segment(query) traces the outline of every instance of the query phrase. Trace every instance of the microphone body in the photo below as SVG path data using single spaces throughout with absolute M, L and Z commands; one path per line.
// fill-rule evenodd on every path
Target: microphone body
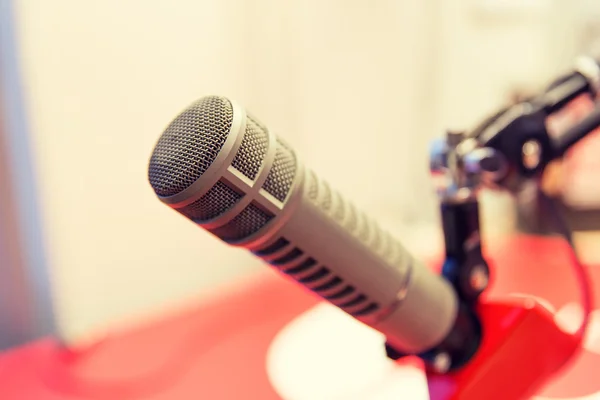
M 238 105 L 222 97 L 210 96 L 196 101 L 171 122 L 155 146 L 149 165 L 149 180 L 158 197 L 165 203 L 227 243 L 247 249 L 275 268 L 354 317 L 384 334 L 393 349 L 409 354 L 419 354 L 429 351 L 451 336 L 459 311 L 459 301 L 453 288 L 446 280 L 415 260 L 401 244 L 311 171 L 303 166 L 293 150 L 280 138 L 271 133 L 263 124 Z

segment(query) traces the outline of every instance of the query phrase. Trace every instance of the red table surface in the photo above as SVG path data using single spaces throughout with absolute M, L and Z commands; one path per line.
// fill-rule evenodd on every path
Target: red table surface
M 208 399 L 280 399 L 270 382 L 265 368 L 267 351 L 273 339 L 283 327 L 319 302 L 314 296 L 276 273 L 266 270 L 242 285 L 225 288 L 221 294 L 202 304 L 125 332 L 115 333 L 87 349 L 77 352 L 65 351 L 53 338 L 47 338 L 0 355 L 0 400 L 49 400 L 94 399 L 100 400 L 139 399 L 151 400 Z M 528 293 L 547 300 L 556 308 L 580 299 L 568 260 L 565 243 L 557 239 L 520 236 L 486 249 L 495 272 L 490 297 L 501 296 L 510 293 Z M 600 354 L 584 350 L 571 365 L 543 390 L 544 398 L 563 399 L 600 398 L 600 380 L 595 378 L 600 370 Z M 600 288 L 600 268 L 593 266 L 589 268 L 596 288 Z

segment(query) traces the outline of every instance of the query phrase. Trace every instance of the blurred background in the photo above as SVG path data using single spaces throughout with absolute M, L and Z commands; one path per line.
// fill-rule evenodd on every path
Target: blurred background
M 231 249 L 159 202 L 146 180 L 147 162 L 154 144 L 169 121 L 191 101 L 208 94 L 220 94 L 237 100 L 293 145 L 305 162 L 417 252 L 441 245 L 436 203 L 428 175 L 428 145 L 447 128 L 466 128 L 518 95 L 539 89 L 558 73 L 571 67 L 574 57 L 587 50 L 600 35 L 600 7 L 594 0 L 439 0 L 417 1 L 381 0 L 280 1 L 272 0 L 211 0 L 170 2 L 157 0 L 84 2 L 72 0 L 0 0 L 0 349 L 13 346 L 52 331 L 74 344 L 111 327 L 132 323 L 202 298 L 228 282 L 247 278 L 262 265 L 244 251 Z M 487 229 L 502 229 L 513 223 L 506 197 L 497 195 L 486 198 Z

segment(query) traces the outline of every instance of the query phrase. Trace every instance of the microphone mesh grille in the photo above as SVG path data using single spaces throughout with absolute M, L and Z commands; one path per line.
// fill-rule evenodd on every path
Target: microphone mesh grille
M 224 225 L 211 230 L 211 232 L 220 238 L 226 241 L 236 241 L 247 237 L 256 232 L 267 224 L 273 217 L 273 215 L 264 211 L 251 203 L 241 212 L 229 222 Z
M 261 166 L 267 150 L 268 142 L 267 131 L 250 116 L 248 116 L 244 137 L 237 153 L 232 163 L 232 166 L 249 178 L 254 180 Z
M 288 194 L 292 185 L 296 171 L 296 160 L 295 155 L 281 140 L 277 139 L 277 146 L 275 158 L 272 167 L 262 188 L 277 199 L 283 202 Z
M 210 190 L 199 199 L 186 206 L 176 210 L 185 216 L 197 223 L 204 222 L 216 217 L 235 205 L 243 196 L 221 181 L 218 181 Z
M 214 161 L 226 140 L 231 128 L 233 117 L 233 111 L 230 103 L 227 99 L 215 96 L 207 96 L 195 102 L 172 121 L 158 141 L 150 160 L 148 175 L 150 183 L 157 195 L 165 197 L 174 195 L 186 189 L 202 175 Z

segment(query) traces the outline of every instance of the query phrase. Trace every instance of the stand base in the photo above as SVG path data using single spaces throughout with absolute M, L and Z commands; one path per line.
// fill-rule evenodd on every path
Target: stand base
M 577 350 L 578 344 L 575 337 L 561 330 L 556 324 L 551 313 L 532 299 L 512 299 L 502 302 L 487 302 L 483 300 L 478 309 L 481 320 L 483 332 L 481 347 L 475 356 L 465 367 L 450 374 L 441 375 L 433 371 L 426 371 L 431 400 L 510 400 L 528 399 L 538 391 L 559 369 L 565 365 Z

